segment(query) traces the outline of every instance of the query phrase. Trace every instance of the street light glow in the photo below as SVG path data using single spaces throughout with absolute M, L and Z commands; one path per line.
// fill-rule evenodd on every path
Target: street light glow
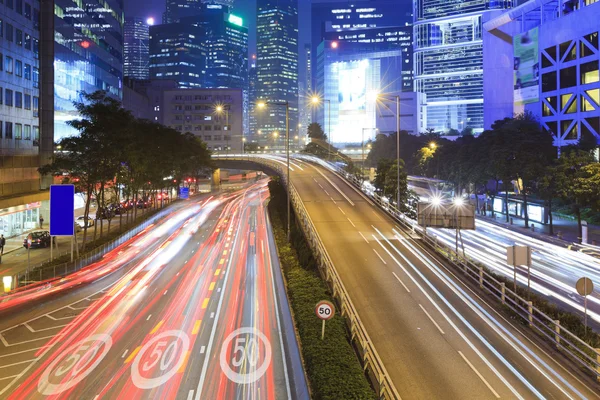
M 266 107 L 266 103 L 264 102 L 258 102 L 257 105 L 258 108 L 264 108 Z
M 453 201 L 455 205 L 455 206 L 459 206 L 459 207 L 464 205 L 464 199 L 461 197 L 455 197 Z
M 146 21 L 147 25 L 152 26 L 154 25 L 155 21 L 153 17 L 148 17 Z
M 220 105 L 219 104 L 216 108 L 217 113 L 218 112 L 222 112 L 223 111 L 223 107 Z
M 437 148 L 437 144 L 436 143 L 432 141 L 431 143 L 430 141 L 429 147 L 433 150 L 435 150 Z
M 317 96 L 313 96 L 311 100 L 312 103 L 315 104 L 319 104 L 320 102 L 320 98 Z
M 437 196 L 433 196 L 431 200 L 432 205 L 437 206 L 439 206 L 441 203 L 441 197 Z

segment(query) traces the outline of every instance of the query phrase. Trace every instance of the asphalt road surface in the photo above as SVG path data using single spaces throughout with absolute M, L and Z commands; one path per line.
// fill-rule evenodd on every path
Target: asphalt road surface
M 0 329 L 0 398 L 21 399 L 53 398 L 78 399 L 243 399 L 308 398 L 271 230 L 266 217 L 264 203 L 269 194 L 264 180 L 244 190 L 190 202 L 166 219 L 144 231 L 99 261 L 64 282 L 55 282 L 19 295 L 14 301 L 5 300 Z
M 293 159 L 291 178 L 377 350 L 403 399 L 462 399 L 599 398 L 600 388 L 590 377 L 573 373 L 563 366 L 564 361 L 560 354 L 548 348 L 540 348 L 521 332 L 526 329 L 507 320 L 490 305 L 467 286 L 434 255 L 421 245 L 419 239 L 404 232 L 366 197 L 328 169 Z

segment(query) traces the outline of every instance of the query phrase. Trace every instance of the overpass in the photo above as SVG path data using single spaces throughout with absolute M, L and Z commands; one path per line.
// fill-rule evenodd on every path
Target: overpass
M 468 283 L 469 278 L 479 279 L 483 288 L 483 272 L 459 275 L 425 243 L 429 239 L 418 230 L 408 229 L 401 219 L 393 218 L 393 210 L 390 205 L 367 196 L 338 171 L 322 162 L 296 156 L 291 161 L 291 198 L 297 218 L 320 263 L 321 273 L 329 283 L 350 326 L 353 340 L 375 387 L 382 398 L 428 399 L 559 398 L 599 398 L 600 391 L 591 374 L 580 374 L 578 361 L 566 358 L 548 346 L 530 340 L 531 332 L 527 326 L 509 321 L 497 310 L 498 304 Z M 277 155 L 246 155 L 219 158 L 218 163 L 222 167 L 254 162 L 255 168 L 280 174 L 285 183 L 285 159 Z M 562 330 L 561 339 L 577 341 Z M 587 370 L 598 367 L 592 359 Z

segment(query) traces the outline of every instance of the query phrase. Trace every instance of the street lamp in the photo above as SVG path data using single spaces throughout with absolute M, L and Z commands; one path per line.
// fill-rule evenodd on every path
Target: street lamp
M 435 150 L 436 150 L 437 146 L 437 144 L 436 143 L 432 141 L 432 142 L 429 143 L 429 145 L 430 149 Z
M 257 104 L 258 108 L 265 108 L 269 105 L 276 106 L 284 106 L 286 111 L 286 142 L 287 164 L 287 239 L 289 243 L 291 239 L 291 209 L 290 194 L 291 190 L 290 171 L 290 153 L 289 144 L 290 146 L 289 137 L 289 102 L 287 101 L 274 102 L 268 101 L 262 101 Z M 274 135 L 277 134 L 277 132 L 274 132 Z
M 328 134 L 327 138 L 328 146 L 328 156 L 330 159 L 331 155 L 331 101 L 327 99 L 321 99 L 321 98 L 317 96 L 313 96 L 311 99 L 312 104 L 316 106 L 319 105 L 322 101 L 328 103 Z
M 247 139 L 244 137 L 242 137 L 242 146 L 241 144 L 242 151 L 242 155 L 244 155 L 245 151 L 245 143 Z
M 226 119 L 226 129 L 225 129 L 229 134 L 229 130 L 227 130 L 229 126 L 228 119 L 229 115 L 229 111 L 227 108 L 220 104 L 219 104 L 215 106 L 215 113 L 220 116 L 224 113 L 225 113 Z M 228 135 L 224 135 L 226 140 L 226 152 L 228 155 L 229 147 L 229 135 L 227 134 Z
M 396 104 L 396 119 L 397 141 L 397 198 L 397 206 L 399 211 L 400 203 L 400 188 L 399 190 L 400 182 L 400 96 L 396 94 L 395 98 Z M 378 94 L 377 98 L 382 98 Z

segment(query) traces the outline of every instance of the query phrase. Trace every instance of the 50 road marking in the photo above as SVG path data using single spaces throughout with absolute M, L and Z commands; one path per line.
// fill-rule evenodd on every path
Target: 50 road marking
M 230 333 L 224 341 L 220 353 L 220 365 L 222 370 L 229 379 L 238 384 L 249 384 L 253 383 L 262 377 L 265 373 L 270 365 L 272 352 L 270 343 L 263 333 L 256 329 L 251 327 L 243 327 Z M 233 341 L 233 350 L 230 346 Z M 236 372 L 240 370 L 245 373 Z M 262 363 L 258 363 L 262 358 Z

